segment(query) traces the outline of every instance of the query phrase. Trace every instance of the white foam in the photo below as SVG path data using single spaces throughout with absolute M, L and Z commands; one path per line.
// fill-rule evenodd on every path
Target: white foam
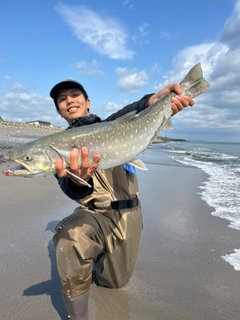
M 209 162 L 199 161 L 186 157 L 179 159 L 175 157 L 171 157 L 177 161 L 182 163 L 186 165 L 190 165 L 195 166 L 201 169 L 209 175 L 207 181 L 203 182 L 199 188 L 203 190 L 200 194 L 201 198 L 212 207 L 216 210 L 212 212 L 212 215 L 225 219 L 230 221 L 229 227 L 235 229 L 240 230 L 240 216 L 239 212 L 240 202 L 240 177 L 236 175 L 236 167 L 222 166 L 218 165 L 213 162 Z
M 170 157 L 183 164 L 197 167 L 209 175 L 199 188 L 201 189 L 200 196 L 210 207 L 214 208 L 214 210 L 211 214 L 220 218 L 226 219 L 230 222 L 229 227 L 240 231 L 240 179 L 239 150 L 234 156 L 223 153 L 211 152 L 213 151 L 202 148 L 203 149 L 194 149 L 186 151 L 184 156 L 179 155 L 171 156 Z M 222 259 L 229 263 L 235 270 L 240 271 L 240 249 L 234 249 L 233 253 L 222 256 Z
M 240 249 L 234 249 L 234 253 L 228 255 L 222 256 L 223 260 L 224 260 L 234 267 L 234 268 L 236 271 L 240 271 Z

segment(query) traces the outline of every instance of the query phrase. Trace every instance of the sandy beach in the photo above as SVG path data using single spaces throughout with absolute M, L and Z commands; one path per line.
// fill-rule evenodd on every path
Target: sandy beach
M 144 225 L 137 264 L 131 280 L 124 288 L 116 290 L 97 287 L 92 284 L 89 309 L 89 320 L 200 320 L 205 319 L 238 320 L 240 312 L 239 298 L 240 294 L 240 274 L 220 257 L 232 250 L 239 245 L 239 231 L 227 227 L 227 221 L 211 216 L 212 209 L 199 196 L 199 185 L 208 178 L 200 169 L 179 164 L 170 159 L 163 152 L 159 152 L 159 163 L 152 161 L 147 149 L 141 157 L 149 169 L 147 172 L 138 171 L 144 221 Z M 63 305 L 56 267 L 54 249 L 52 239 L 55 225 L 61 219 L 71 213 L 77 204 L 65 196 L 60 189 L 53 175 L 45 177 L 27 178 L 7 177 L 1 174 L 0 179 L 1 186 L 0 263 L 1 268 L 0 305 L 0 320 L 19 320 L 68 319 Z M 1 162 L 0 167 L 1 172 L 10 164 Z M 0 133 L 7 132 L 1 128 Z M 30 134 L 28 130 L 23 134 Z

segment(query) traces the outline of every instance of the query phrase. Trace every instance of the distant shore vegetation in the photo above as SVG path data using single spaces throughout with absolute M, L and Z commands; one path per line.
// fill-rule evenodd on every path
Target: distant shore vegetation
M 157 136 L 153 142 L 154 143 L 169 142 L 174 141 L 179 142 L 177 141 L 181 142 L 185 142 L 187 140 L 183 139 L 176 139 L 170 138 L 159 136 Z

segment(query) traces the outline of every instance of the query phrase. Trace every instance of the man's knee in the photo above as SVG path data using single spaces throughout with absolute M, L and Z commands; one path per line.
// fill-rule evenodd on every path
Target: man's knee
M 77 210 L 72 214 L 61 221 L 60 222 L 56 227 L 56 233 L 54 237 L 54 239 L 55 247 L 59 240 L 59 239 L 63 239 L 77 241 L 77 243 L 82 236 L 83 235 L 87 236 L 90 238 L 94 238 L 94 234 L 97 232 L 98 234 L 98 229 L 99 227 L 97 223 L 92 214 L 86 211 L 82 210 Z

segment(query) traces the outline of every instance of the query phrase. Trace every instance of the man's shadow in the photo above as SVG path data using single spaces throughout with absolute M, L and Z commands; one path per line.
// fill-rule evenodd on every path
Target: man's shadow
M 64 305 L 60 286 L 60 282 L 57 269 L 55 255 L 55 249 L 54 245 L 53 240 L 50 240 L 48 246 L 48 253 L 51 263 L 51 279 L 31 286 L 23 291 L 23 296 L 33 296 L 45 294 L 49 295 L 51 297 L 51 301 L 53 306 L 59 315 L 60 319 L 67 319 L 68 316 Z M 55 227 L 59 221 L 50 221 L 47 226 L 46 231 L 51 231 L 55 234 Z

